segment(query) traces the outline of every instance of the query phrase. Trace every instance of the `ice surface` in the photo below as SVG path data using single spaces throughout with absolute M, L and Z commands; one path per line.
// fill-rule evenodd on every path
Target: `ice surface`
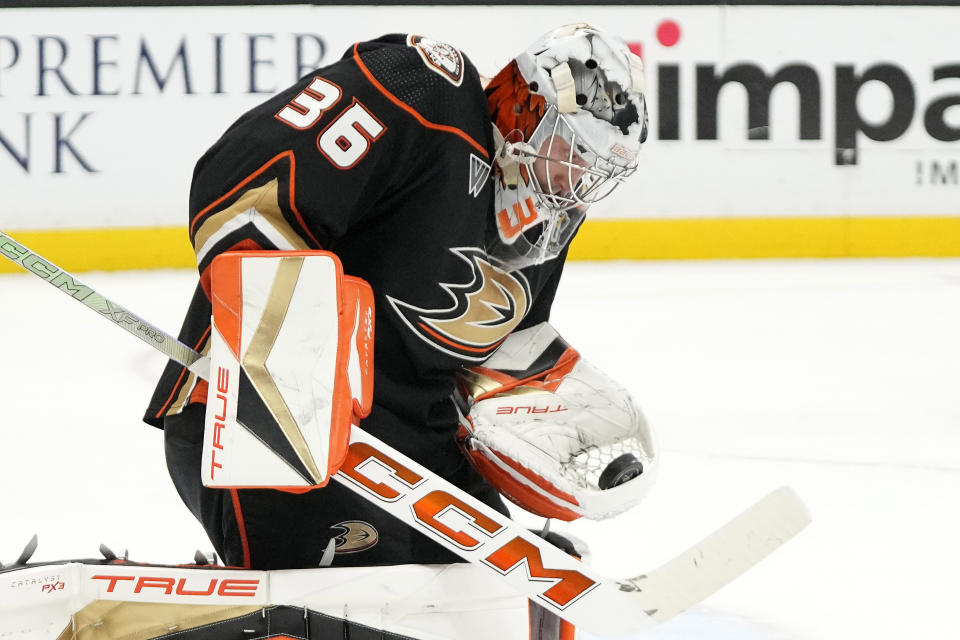
M 960 494 L 960 260 L 569 263 L 551 321 L 583 355 L 634 390 L 660 440 L 663 458 L 659 483 L 645 504 L 609 522 L 556 525 L 591 544 L 595 568 L 608 575 L 634 575 L 663 562 L 775 487 L 785 484 L 795 487 L 811 508 L 814 524 L 776 554 L 696 608 L 644 637 L 659 639 L 761 640 L 942 639 L 957 637 L 953 615 L 960 572 L 958 508 Z M 139 420 L 164 360 L 146 346 L 29 274 L 0 276 L 2 367 L 0 371 L 0 562 L 12 562 L 34 532 L 41 536 L 34 561 L 96 556 L 100 542 L 143 562 L 188 562 L 197 548 L 209 550 L 204 533 L 181 504 L 165 473 L 160 433 Z M 196 279 L 193 271 L 78 274 L 83 281 L 175 335 Z M 538 520 L 519 513 L 520 520 L 537 525 Z

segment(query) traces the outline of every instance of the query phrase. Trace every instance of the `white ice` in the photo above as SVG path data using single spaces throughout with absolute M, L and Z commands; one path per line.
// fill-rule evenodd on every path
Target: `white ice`
M 659 437 L 663 456 L 659 482 L 648 501 L 630 513 L 603 523 L 579 522 L 563 527 L 591 544 L 595 569 L 607 575 L 632 576 L 663 562 L 778 485 L 791 484 L 809 504 L 814 524 L 739 580 L 645 638 L 699 640 L 941 640 L 958 637 L 953 609 L 960 594 L 960 522 L 960 260 L 805 261 L 585 263 L 568 264 L 552 322 L 583 355 L 634 390 Z M 96 556 L 100 542 L 145 562 L 188 562 L 196 549 L 210 550 L 204 534 L 180 502 L 164 470 L 160 433 L 139 420 L 164 358 L 31 275 L 0 275 L 0 496 L 0 562 L 13 561 L 34 532 L 41 537 L 34 561 Z M 196 278 L 191 271 L 78 274 L 90 285 L 175 335 Z

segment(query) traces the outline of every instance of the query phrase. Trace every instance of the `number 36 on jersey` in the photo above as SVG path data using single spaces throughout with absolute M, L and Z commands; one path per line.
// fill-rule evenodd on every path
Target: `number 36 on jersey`
M 365 156 L 371 145 L 388 129 L 358 100 L 354 97 L 351 104 L 342 110 L 317 136 L 317 148 L 337 168 L 345 170 L 352 168 Z M 343 92 L 339 86 L 316 75 L 305 89 L 298 94 L 274 116 L 294 129 L 305 130 L 312 128 L 326 112 L 335 107 L 341 100 Z

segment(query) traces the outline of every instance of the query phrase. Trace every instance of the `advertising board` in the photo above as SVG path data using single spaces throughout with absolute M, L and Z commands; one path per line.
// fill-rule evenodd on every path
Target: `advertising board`
M 755 255 L 949 255 L 960 236 L 960 147 L 960 63 L 954 42 L 960 19 L 956 7 L 794 6 L 293 6 L 0 9 L 0 187 L 5 195 L 0 224 L 5 231 L 110 230 L 158 238 L 185 223 L 192 164 L 237 116 L 314 68 L 336 61 L 353 42 L 392 32 L 421 33 L 461 48 L 484 74 L 490 75 L 541 33 L 558 24 L 582 20 L 618 32 L 645 61 L 652 130 L 636 177 L 594 208 L 581 236 L 601 240 L 591 257 L 709 257 L 729 251 Z M 634 243 L 609 244 L 639 232 L 649 239 L 647 254 L 629 254 Z M 794 237 L 789 246 L 760 248 L 769 234 Z M 703 235 L 713 239 L 714 250 L 689 244 Z M 829 235 L 834 248 L 816 244 Z M 724 246 L 722 237 L 741 239 Z

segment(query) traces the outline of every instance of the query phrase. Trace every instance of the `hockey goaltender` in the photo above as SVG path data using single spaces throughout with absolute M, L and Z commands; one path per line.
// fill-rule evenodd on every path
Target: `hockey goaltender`
M 201 278 L 179 338 L 236 373 L 235 422 L 213 421 L 223 431 L 250 430 L 256 435 L 242 461 L 202 440 L 205 416 L 224 406 L 207 385 L 173 362 L 164 372 L 145 420 L 164 429 L 168 467 L 181 497 L 207 531 L 220 557 L 229 565 L 260 569 L 456 563 L 460 558 L 329 478 L 343 463 L 350 421 L 505 515 L 504 496 L 530 511 L 552 518 L 608 517 L 639 502 L 655 475 L 656 455 L 646 424 L 627 391 L 582 359 L 547 322 L 569 244 L 590 206 L 635 172 L 647 125 L 641 62 L 620 39 L 586 24 L 553 29 L 487 81 L 459 49 L 419 35 L 391 35 L 354 45 L 345 55 L 240 117 L 197 163 L 192 182 L 189 227 Z M 371 297 L 375 311 L 374 366 L 356 379 L 332 362 L 319 381 L 316 372 L 334 344 L 350 338 L 355 313 L 338 325 L 331 311 L 357 287 Z M 347 277 L 324 278 L 326 268 L 310 269 L 310 254 L 328 251 Z M 300 290 L 327 296 L 298 304 Z M 372 402 L 362 402 L 361 385 L 372 385 Z M 264 465 L 278 466 L 276 477 L 265 477 Z
M 635 172 L 647 129 L 642 63 L 620 38 L 581 23 L 549 31 L 488 80 L 453 46 L 418 35 L 391 35 L 353 45 L 341 58 L 241 116 L 197 162 L 192 183 L 188 227 L 201 276 L 178 339 L 164 335 L 159 348 L 173 357 L 158 383 L 144 421 L 163 429 L 167 466 L 180 497 L 203 526 L 225 567 L 198 556 L 196 566 L 134 564 L 104 548 L 104 559 L 29 565 L 29 552 L 0 575 L 12 588 L 0 600 L 0 634 L 28 638 L 204 638 L 366 638 L 570 640 L 576 625 L 600 636 L 634 633 L 675 615 L 743 572 L 803 527 L 808 515 L 789 489 L 775 492 L 676 559 L 638 578 L 609 581 L 578 559 L 584 549 L 549 531 L 530 532 L 511 521 L 504 499 L 548 519 L 607 518 L 639 504 L 653 484 L 659 460 L 650 429 L 629 392 L 587 361 L 548 323 L 568 247 L 590 207 Z M 0 253 L 25 265 L 43 260 L 1 233 Z

